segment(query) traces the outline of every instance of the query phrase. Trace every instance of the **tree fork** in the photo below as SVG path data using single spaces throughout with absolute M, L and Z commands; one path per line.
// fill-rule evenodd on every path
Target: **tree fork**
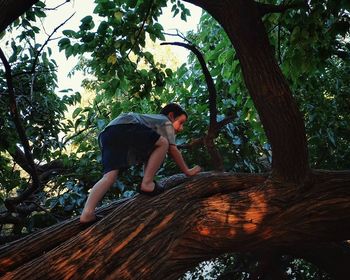
M 300 183 L 307 179 L 309 172 L 307 143 L 303 118 L 298 108 L 285 78 L 278 65 L 269 42 L 267 34 L 263 24 L 258 6 L 253 0 L 218 1 L 200 0 L 183 0 L 201 7 L 207 11 L 219 22 L 226 32 L 234 47 L 241 65 L 245 82 L 256 108 L 268 139 L 272 148 L 272 175 L 281 180 L 291 182 Z

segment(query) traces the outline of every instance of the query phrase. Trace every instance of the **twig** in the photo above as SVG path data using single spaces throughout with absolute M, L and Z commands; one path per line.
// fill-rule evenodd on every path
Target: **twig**
M 41 47 L 37 53 L 34 59 L 33 65 L 30 73 L 34 73 L 37 62 L 40 54 L 44 48 L 48 43 L 50 40 L 50 39 L 57 30 L 65 24 L 73 17 L 75 13 L 74 13 L 69 17 L 65 20 L 65 21 L 55 28 L 51 34 L 48 37 L 45 42 Z
M 170 36 L 179 37 L 183 40 L 190 44 L 191 45 L 193 45 L 193 43 L 185 37 L 186 36 L 177 29 L 176 30 L 176 34 L 169 33 L 163 32 L 164 35 Z
M 150 1 L 150 4 L 145 17 L 139 30 L 137 35 L 135 39 L 135 41 L 131 47 L 127 55 L 127 58 L 137 43 L 138 40 L 144 28 L 146 22 L 151 12 L 153 4 L 153 1 Z
M 55 7 L 51 8 L 43 8 L 46 10 L 55 10 L 60 7 L 70 2 L 70 0 L 66 0 L 66 1 L 60 4 Z

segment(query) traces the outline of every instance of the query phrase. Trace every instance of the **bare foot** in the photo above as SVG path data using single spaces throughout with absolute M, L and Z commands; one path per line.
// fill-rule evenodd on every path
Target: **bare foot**
M 87 223 L 92 222 L 96 220 L 96 216 L 95 216 L 94 212 L 90 212 L 86 211 L 83 210 L 83 211 L 80 217 L 80 223 Z
M 140 189 L 143 191 L 148 192 L 152 192 L 155 188 L 155 183 L 153 182 L 148 183 L 150 184 L 146 184 L 142 182 L 141 185 Z

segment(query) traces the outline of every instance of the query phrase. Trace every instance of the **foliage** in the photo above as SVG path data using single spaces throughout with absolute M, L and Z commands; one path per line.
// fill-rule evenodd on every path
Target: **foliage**
M 188 37 L 192 44 L 198 46 L 205 57 L 209 70 L 215 82 L 217 93 L 218 122 L 228 116 L 233 116 L 233 121 L 223 129 L 216 141 L 217 146 L 222 155 L 224 155 L 225 169 L 240 172 L 260 172 L 268 169 L 271 161 L 270 148 L 252 101 L 245 88 L 239 64 L 228 38 L 216 21 L 205 12 L 201 18 L 198 33 L 191 32 Z M 201 68 L 195 56 L 191 54 L 189 58 L 189 64 L 181 67 L 176 71 L 172 80 L 168 82 L 168 88 L 176 90 L 176 100 L 188 109 L 190 117 L 184 135 L 191 132 L 191 137 L 198 138 L 208 129 L 209 121 L 209 108 L 208 91 Z M 200 159 L 201 164 L 211 168 L 206 150 L 192 151 L 193 159 Z
M 4 38 L 4 45 L 12 73 L 12 81 L 15 93 L 17 109 L 20 113 L 21 121 L 31 148 L 30 152 L 35 162 L 40 168 L 58 159 L 62 161 L 66 171 L 71 167 L 69 157 L 65 150 L 65 144 L 61 136 L 71 131 L 71 123 L 65 120 L 65 114 L 69 106 L 77 103 L 80 99 L 80 93 L 73 94 L 68 91 L 69 95 L 58 96 L 56 91 L 57 85 L 57 65 L 53 57 L 51 48 L 46 46 L 46 42 L 39 43 L 37 37 L 41 30 L 37 23 L 46 16 L 44 2 L 38 2 L 31 10 L 27 12 L 10 26 Z M 1 117 L 0 128 L 0 158 L 1 166 L 0 191 L 1 195 L 0 208 L 2 213 L 6 209 L 3 203 L 7 198 L 15 196 L 27 189 L 30 183 L 30 176 L 25 171 L 26 162 L 23 152 L 23 144 L 19 138 L 17 130 L 10 112 L 10 101 L 7 81 L 5 79 L 4 67 L 1 67 L 0 94 Z M 40 206 L 40 210 L 29 214 L 34 219 L 29 219 L 23 231 L 27 232 L 44 225 L 34 221 L 40 214 L 49 220 L 53 217 L 61 218 L 54 210 L 57 205 L 53 205 L 51 201 L 56 198 L 63 205 L 63 201 L 60 197 L 61 188 L 66 188 L 64 176 L 56 181 L 48 181 L 44 191 L 39 190 L 33 200 Z M 11 227 L 4 226 L 5 235 Z M 51 170 L 56 174 L 58 170 Z
M 84 71 L 90 77 L 82 82 L 86 90 L 94 95 L 90 104 L 86 105 L 81 104 L 82 94 L 66 91 L 67 95 L 57 94 L 56 62 L 51 55 L 51 49 L 35 39 L 41 30 L 37 23 L 46 15 L 45 4 L 41 1 L 13 24 L 8 31 L 16 35 L 5 42 L 14 80 L 17 104 L 35 162 L 42 168 L 56 161 L 63 163 L 59 169 L 49 169 L 52 173 L 42 189 L 36 192 L 33 199 L 39 208 L 25 216 L 25 223 L 19 232 L 26 233 L 79 214 L 86 198 L 88 190 L 101 175 L 100 156 L 97 135 L 109 121 L 122 112 L 133 111 L 144 113 L 156 113 L 166 102 L 173 101 L 184 105 L 190 116 L 183 133 L 177 137 L 178 145 L 200 137 L 207 131 L 209 122 L 208 107 L 208 92 L 199 63 L 192 53 L 187 62 L 175 70 L 157 60 L 147 47 L 147 42 L 164 40 L 163 28 L 157 21 L 161 12 L 161 8 L 170 3 L 174 14 L 185 20 L 190 13 L 180 1 L 152 0 L 127 1 L 117 0 L 95 0 L 94 16 L 83 17 L 78 30 L 65 30 L 58 44 L 67 57 L 78 55 L 80 59 L 75 71 Z M 349 132 L 349 90 L 350 80 L 349 6 L 348 1 L 326 1 L 312 0 L 307 8 L 289 10 L 281 14 L 271 14 L 264 17 L 264 22 L 280 66 L 289 82 L 305 120 L 312 167 L 339 169 L 348 167 L 350 163 Z M 241 172 L 262 172 L 268 170 L 271 162 L 270 148 L 252 101 L 245 87 L 240 65 L 229 40 L 219 25 L 208 14 L 203 13 L 198 30 L 185 36 L 203 52 L 217 90 L 218 121 L 232 115 L 233 121 L 224 127 L 216 140 L 217 147 L 223 156 L 226 170 Z M 23 149 L 9 111 L 8 86 L 4 78 L 4 69 L 0 68 L 1 79 L 0 84 L 0 208 L 1 214 L 6 212 L 4 201 L 28 188 L 32 179 L 24 170 L 22 163 L 15 156 L 16 151 Z M 258 264 L 252 256 L 235 254 L 223 256 L 201 266 L 192 272 L 192 279 L 204 279 L 203 268 L 211 267 L 206 279 L 234 273 L 235 279 L 247 279 L 248 273 Z M 125 196 L 130 196 L 141 178 L 143 169 L 139 166 L 132 168 L 118 179 L 106 197 L 103 203 Z M 290 279 L 312 279 L 318 275 L 322 280 L 323 274 L 309 264 L 299 260 L 285 258 L 284 269 L 290 273 Z M 209 155 L 204 147 L 182 151 L 189 165 L 199 164 L 207 170 L 211 169 Z M 173 162 L 166 161 L 159 172 L 159 178 L 178 172 Z M 2 234 L 15 234 L 15 227 L 1 226 Z M 265 3 L 281 3 L 272 0 Z M 68 109 L 73 112 L 68 116 Z
M 350 58 L 349 54 L 350 48 L 349 38 L 350 20 L 349 12 L 350 7 L 348 1 L 321 1 L 316 0 L 308 2 L 308 6 L 303 8 L 289 11 L 282 14 L 273 14 L 266 16 L 265 23 L 278 60 L 283 71 L 289 81 L 300 108 L 304 116 L 308 139 L 311 165 L 316 168 L 346 169 L 349 165 L 349 134 L 347 128 L 350 124 L 349 113 L 349 74 Z
M 227 254 L 208 262 L 209 261 L 203 262 L 189 273 L 185 274 L 182 279 L 200 280 L 209 279 L 216 279 L 223 280 L 228 279 L 247 280 L 252 279 L 252 273 L 257 269 L 259 262 L 252 254 Z M 298 279 L 302 280 L 311 279 L 330 280 L 329 276 L 312 264 L 300 259 L 295 259 L 287 256 L 283 256 L 281 264 L 282 270 L 286 272 L 287 279 Z

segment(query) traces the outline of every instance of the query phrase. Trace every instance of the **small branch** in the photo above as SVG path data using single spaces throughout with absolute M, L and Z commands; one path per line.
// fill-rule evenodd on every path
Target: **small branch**
M 143 30 L 147 20 L 151 12 L 153 4 L 153 1 L 150 1 L 150 4 L 145 17 L 140 28 L 136 37 L 135 40 L 134 44 L 132 45 L 127 55 L 127 57 L 128 57 L 133 49 L 137 43 L 140 36 Z
M 217 92 L 211 75 L 207 67 L 203 56 L 201 52 L 193 45 L 187 44 L 188 43 L 176 42 L 164 42 L 166 43 L 161 43 L 161 45 L 172 45 L 181 46 L 193 52 L 196 56 L 200 63 L 207 85 L 209 93 L 209 101 L 210 121 L 209 130 L 213 129 L 216 126 L 217 122 L 217 113 L 216 102 Z
M 65 24 L 73 17 L 75 13 L 74 13 L 69 17 L 65 20 L 65 21 L 55 28 L 51 34 L 48 37 L 44 43 L 36 54 L 36 56 L 35 56 L 31 71 L 32 75 L 35 71 L 35 68 L 39 57 L 42 51 L 46 45 L 47 45 L 54 33 L 56 33 L 57 30 Z
M 192 44 L 192 42 L 186 38 L 184 34 L 179 31 L 180 30 L 176 29 L 176 34 L 169 33 L 163 32 L 164 35 L 170 36 L 179 37 L 183 40 L 190 44 L 191 46 Z
M 232 117 L 228 117 L 218 123 L 217 120 L 217 107 L 216 105 L 217 93 L 213 79 L 208 69 L 203 55 L 194 45 L 180 42 L 165 42 L 160 45 L 175 45 L 183 47 L 193 52 L 196 56 L 201 66 L 206 82 L 209 93 L 209 105 L 210 121 L 208 130 L 206 135 L 198 140 L 197 143 L 203 143 L 207 147 L 212 163 L 214 170 L 224 171 L 224 166 L 222 157 L 216 146 L 214 140 L 218 135 L 221 128 L 228 123 L 234 118 Z M 187 148 L 192 147 L 195 145 L 192 143 L 181 148 Z
M 50 11 L 51 10 L 55 10 L 66 4 L 70 2 L 70 0 L 66 0 L 66 1 L 60 4 L 55 7 L 51 8 L 44 8 L 45 10 L 49 10 Z
M 2 61 L 5 68 L 5 75 L 8 88 L 9 97 L 10 101 L 10 112 L 14 122 L 18 134 L 22 145 L 24 150 L 25 156 L 30 167 L 30 173 L 33 182 L 32 187 L 29 192 L 31 193 L 35 191 L 40 185 L 40 181 L 38 175 L 36 171 L 34 160 L 31 151 L 28 139 L 27 138 L 24 127 L 23 127 L 20 119 L 20 115 L 17 108 L 16 100 L 11 72 L 11 68 L 9 63 L 6 58 L 1 48 L 0 49 L 0 58 Z M 20 200 L 24 198 L 21 196 L 17 198 L 10 198 L 14 202 L 22 201 Z
M 92 127 L 94 126 L 91 126 L 87 127 L 77 132 L 73 135 L 72 135 L 66 139 L 63 143 L 64 146 L 72 139 L 78 136 L 87 130 L 94 128 Z
M 194 139 L 189 143 L 184 144 L 176 146 L 180 149 L 191 149 L 197 146 L 205 144 L 204 143 L 204 138 L 206 137 L 202 137 L 200 138 Z
M 218 129 L 220 129 L 226 125 L 234 120 L 234 116 L 229 116 L 225 118 L 224 119 L 217 123 Z

